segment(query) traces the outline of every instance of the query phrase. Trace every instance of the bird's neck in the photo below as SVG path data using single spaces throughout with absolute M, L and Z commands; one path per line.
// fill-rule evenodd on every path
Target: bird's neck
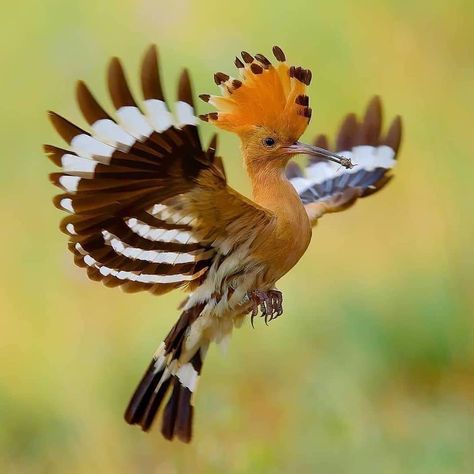
M 247 166 L 248 172 L 252 182 L 254 202 L 270 211 L 276 216 L 276 224 L 270 235 L 265 236 L 266 247 L 262 248 L 256 256 L 262 261 L 267 262 L 268 266 L 265 276 L 267 282 L 275 282 L 297 263 L 307 248 L 311 239 L 311 227 L 309 219 L 303 204 L 295 189 L 285 176 L 284 165 L 279 167 L 274 162 L 255 167 Z
M 275 213 L 278 217 L 291 221 L 302 215 L 306 218 L 306 212 L 298 195 L 294 188 L 285 176 L 285 164 L 266 163 L 262 164 L 257 165 L 247 164 L 247 170 L 252 184 L 253 198 L 256 203 L 265 208 Z

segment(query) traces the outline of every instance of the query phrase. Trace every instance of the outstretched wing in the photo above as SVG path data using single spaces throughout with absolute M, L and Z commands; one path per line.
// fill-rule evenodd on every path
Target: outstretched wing
M 144 100 L 141 107 L 136 103 L 130 91 L 120 61 L 115 58 L 111 61 L 108 73 L 108 84 L 117 119 L 112 118 L 97 102 L 84 83 L 78 83 L 77 98 L 81 110 L 92 131 L 86 132 L 55 113 L 49 113 L 53 125 L 69 146 L 68 150 L 46 145 L 45 150 L 50 159 L 63 170 L 50 175 L 52 182 L 66 192 L 54 198 L 55 206 L 70 213 L 61 223 L 61 229 L 70 236 L 69 246 L 78 265 L 86 268 L 90 278 L 101 281 L 108 286 L 120 286 L 127 291 L 149 290 L 158 294 L 180 287 L 193 288 L 201 283 L 217 255 L 229 252 L 244 241 L 251 245 L 249 238 L 253 230 L 269 225 L 274 217 L 227 186 L 221 159 L 216 156 L 216 137 L 212 140 L 207 151 L 202 150 L 194 114 L 190 82 L 186 70 L 181 75 L 176 106 L 177 124 L 173 119 L 165 101 L 160 81 L 156 48 L 152 46 L 143 59 L 141 78 Z
M 347 114 L 341 126 L 335 144 L 331 148 L 326 135 L 319 135 L 315 141 L 315 145 L 334 151 L 341 155 L 351 159 L 355 166 L 351 169 L 346 169 L 333 162 L 311 158 L 304 172 L 296 163 L 291 162 L 287 168 L 287 176 L 297 191 L 305 205 L 309 217 L 314 226 L 320 216 L 329 212 L 338 212 L 351 206 L 358 198 L 370 195 L 383 188 L 392 177 L 390 171 L 394 166 L 401 139 L 402 129 L 399 115 L 393 120 L 386 134 L 382 135 L 382 108 L 380 99 L 376 96 L 369 103 L 363 120 L 359 121 L 355 114 Z

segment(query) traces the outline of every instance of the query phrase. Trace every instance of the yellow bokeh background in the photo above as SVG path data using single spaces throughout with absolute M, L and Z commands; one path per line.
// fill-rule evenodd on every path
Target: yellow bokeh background
M 1 84 L 0 253 L 0 472 L 5 473 L 444 473 L 474 473 L 474 262 L 472 240 L 474 233 L 474 112 L 474 3 L 467 1 L 259 1 L 90 1 L 28 1 L 3 4 L 0 37 Z M 159 44 L 168 98 L 174 97 L 176 77 L 184 65 L 192 71 L 196 94 L 216 91 L 212 76 L 215 71 L 233 72 L 233 59 L 242 49 L 270 54 L 272 44 L 280 44 L 292 62 L 312 68 L 314 76 L 310 91 L 314 115 L 305 140 L 323 130 L 333 135 L 342 116 L 349 111 L 361 111 L 374 92 L 382 96 L 387 117 L 402 114 L 406 132 L 394 181 L 381 193 L 360 202 L 347 212 L 325 217 L 315 230 L 311 247 L 299 265 L 279 283 L 285 297 L 285 315 L 267 327 L 259 320 L 254 331 L 247 322 L 235 335 L 226 355 L 214 347 L 207 358 L 196 400 L 195 438 L 191 446 L 163 441 L 157 429 L 147 435 L 125 424 L 121 416 L 130 394 L 154 350 L 177 317 L 182 293 L 156 297 L 147 294 L 129 295 L 88 280 L 81 269 L 75 268 L 57 224 L 63 215 L 50 204 L 55 191 L 46 178 L 54 168 L 41 152 L 41 143 L 62 144 L 45 117 L 50 108 L 85 126 L 72 97 L 76 79 L 84 79 L 108 106 L 104 76 L 108 57 L 121 56 L 137 91 L 140 55 L 151 42 Z M 232 186 L 249 193 L 236 138 L 222 133 L 220 147 Z M 213 130 L 205 123 L 201 135 L 207 140 Z M 199 114 L 210 110 L 204 103 L 198 103 Z

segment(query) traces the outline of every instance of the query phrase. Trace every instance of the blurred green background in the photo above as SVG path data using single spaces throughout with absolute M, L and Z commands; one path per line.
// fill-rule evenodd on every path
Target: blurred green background
M 304 1 L 276 2 L 242 0 L 238 2 L 190 1 L 36 1 L 3 3 L 0 34 L 1 92 L 0 251 L 4 269 L 0 274 L 0 472 L 5 473 L 417 473 L 474 473 L 473 217 L 474 3 L 469 1 Z M 333 134 L 343 114 L 361 110 L 373 93 L 382 95 L 388 118 L 400 112 L 406 131 L 395 179 L 381 194 L 360 202 L 348 212 L 325 217 L 316 230 L 308 254 L 280 284 L 285 296 L 285 316 L 266 327 L 260 320 L 253 331 L 248 323 L 235 333 L 227 355 L 213 347 L 207 360 L 196 401 L 195 438 L 191 446 L 163 441 L 157 428 L 148 436 L 122 422 L 122 410 L 155 348 L 178 316 L 176 307 L 184 295 L 132 295 L 88 281 L 82 269 L 75 268 L 57 224 L 63 215 L 50 204 L 55 191 L 46 178 L 53 167 L 42 154 L 41 143 L 62 144 L 47 121 L 45 111 L 51 108 L 85 126 L 72 98 L 76 79 L 85 79 L 107 105 L 104 73 L 109 56 L 119 55 L 127 66 L 132 85 L 137 86 L 139 59 L 150 42 L 160 45 L 168 96 L 172 98 L 179 69 L 186 65 L 193 73 L 196 94 L 216 91 L 211 75 L 218 70 L 233 72 L 233 57 L 243 49 L 269 54 L 274 43 L 283 47 L 292 62 L 312 68 L 314 76 L 310 91 L 315 114 L 305 139 L 322 130 Z M 222 133 L 221 148 L 232 184 L 249 193 L 235 138 Z M 201 134 L 207 139 L 213 130 L 204 124 Z M 210 110 L 200 102 L 199 113 Z

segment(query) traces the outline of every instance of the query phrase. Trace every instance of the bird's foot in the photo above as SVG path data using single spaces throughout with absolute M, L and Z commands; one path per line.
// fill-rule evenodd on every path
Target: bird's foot
M 265 291 L 256 290 L 248 292 L 247 296 L 252 305 L 251 318 L 251 324 L 254 328 L 253 320 L 260 310 L 261 315 L 260 316 L 264 318 L 265 324 L 268 325 L 268 322 L 282 315 L 283 311 L 282 303 L 283 299 L 281 291 L 275 290 L 271 290 Z

